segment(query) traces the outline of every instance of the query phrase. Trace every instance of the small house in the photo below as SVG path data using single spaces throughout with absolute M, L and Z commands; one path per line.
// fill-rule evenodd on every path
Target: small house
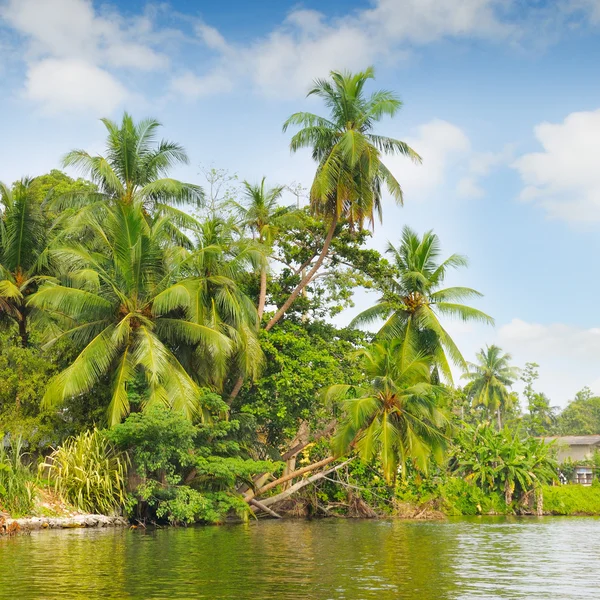
M 559 463 L 570 461 L 575 465 L 573 477 L 573 482 L 585 485 L 591 485 L 593 480 L 593 475 L 594 469 L 590 465 L 578 464 L 591 460 L 596 452 L 600 452 L 600 434 L 596 435 L 562 436 L 544 437 L 545 442 L 555 441 L 557 449 L 557 459 Z

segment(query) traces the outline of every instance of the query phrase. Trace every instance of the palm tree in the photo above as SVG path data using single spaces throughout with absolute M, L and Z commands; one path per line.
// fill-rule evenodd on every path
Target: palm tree
M 344 219 L 352 226 L 362 226 L 366 220 L 373 225 L 376 213 L 381 219 L 382 187 L 386 186 L 393 199 L 401 205 L 403 198 L 401 186 L 381 160 L 383 154 L 402 154 L 417 162 L 421 160 L 417 153 L 402 141 L 373 133 L 374 125 L 386 116 L 393 117 L 400 109 L 403 103 L 391 92 L 382 90 L 366 96 L 363 88 L 367 81 L 374 78 L 374 68 L 369 68 L 363 72 L 355 73 L 332 71 L 328 80 L 318 79 L 308 94 L 323 99 L 330 113 L 328 118 L 305 112 L 294 113 L 284 124 L 283 131 L 294 125 L 302 128 L 291 138 L 290 149 L 295 152 L 302 148 L 311 148 L 313 159 L 319 164 L 310 192 L 310 206 L 313 214 L 322 218 L 328 223 L 328 230 L 320 255 L 267 325 L 267 331 L 278 322 L 315 275 L 325 259 L 339 221 Z
M 411 459 L 425 471 L 431 457 L 441 460 L 447 439 L 448 418 L 439 406 L 437 400 L 443 389 L 431 383 L 430 359 L 414 351 L 406 340 L 383 340 L 358 353 L 368 381 L 364 387 L 345 385 L 333 385 L 324 393 L 327 399 L 342 399 L 343 414 L 333 441 L 334 451 L 340 456 L 354 447 L 362 458 L 369 461 L 378 454 L 387 482 L 395 480 L 399 466 L 404 477 L 407 460 Z
M 254 184 L 244 181 L 244 200 L 241 204 L 234 201 L 233 205 L 245 226 L 249 228 L 258 243 L 265 248 L 265 254 L 269 253 L 279 230 L 285 222 L 285 216 L 289 211 L 278 204 L 285 186 L 277 186 L 270 188 L 266 188 L 265 183 L 266 178 L 264 176 L 259 184 Z M 263 315 L 266 301 L 267 283 L 267 261 L 263 260 L 260 266 L 260 286 L 257 310 L 259 326 Z
M 33 180 L 25 178 L 15 184 L 12 189 L 0 182 L 0 200 L 1 204 L 0 221 L 0 318 L 8 318 L 17 324 L 22 346 L 26 347 L 29 342 L 29 326 L 28 321 L 31 310 L 27 305 L 27 297 L 35 291 L 40 281 L 46 258 L 45 252 L 49 228 L 49 224 L 44 214 L 40 203 L 32 192 L 31 185 Z
M 262 251 L 255 243 L 240 236 L 240 232 L 232 219 L 225 219 L 215 214 L 202 222 L 196 232 L 197 236 L 196 250 L 187 262 L 184 274 L 198 281 L 191 320 L 198 323 L 202 323 L 220 331 L 230 339 L 232 346 L 231 356 L 218 355 L 201 345 L 193 345 L 185 363 L 190 365 L 189 370 L 201 382 L 221 392 L 226 379 L 238 376 L 255 378 L 260 371 L 264 358 L 257 338 L 258 322 L 257 311 L 252 301 L 242 290 L 240 285 L 247 276 L 248 272 L 262 263 L 264 256 Z
M 216 356 L 230 353 L 231 343 L 223 333 L 203 320 L 197 313 L 197 299 L 203 284 L 198 278 L 178 279 L 190 258 L 189 252 L 166 242 L 170 237 L 167 216 L 149 219 L 141 200 L 135 199 L 132 203 L 118 202 L 105 209 L 102 224 L 91 219 L 89 226 L 94 230 L 98 249 L 90 249 L 76 243 L 52 249 L 53 257 L 63 264 L 66 275 L 60 283 L 48 282 L 29 299 L 28 305 L 48 312 L 62 328 L 62 332 L 54 336 L 50 343 L 64 336 L 70 338 L 81 350 L 72 363 L 49 383 L 43 400 L 49 406 L 91 390 L 104 378 L 111 378 L 111 400 L 108 409 L 108 422 L 115 425 L 129 410 L 128 385 L 139 375 L 145 377 L 145 407 L 160 403 L 181 411 L 191 419 L 201 413 L 199 386 L 183 367 L 177 356 L 178 347 L 197 343 Z
M 188 163 L 188 156 L 180 145 L 166 140 L 157 141 L 157 130 L 161 125 L 157 120 L 149 118 L 137 123 L 125 112 L 120 125 L 108 119 L 101 119 L 107 131 L 106 151 L 105 156 L 93 156 L 83 150 L 72 150 L 63 159 L 63 166 L 77 168 L 97 185 L 99 192 L 74 194 L 58 199 L 63 205 L 76 206 L 119 201 L 125 204 L 141 203 L 147 211 L 167 212 L 175 222 L 189 223 L 189 216 L 172 206 L 188 203 L 200 204 L 203 199 L 203 192 L 199 186 L 169 178 L 168 173 L 175 165 Z
M 462 376 L 469 381 L 468 392 L 472 399 L 473 406 L 484 406 L 490 411 L 496 413 L 498 429 L 502 429 L 502 411 L 510 408 L 511 398 L 507 388 L 515 382 L 519 375 L 519 370 L 510 365 L 511 355 L 502 351 L 498 346 L 492 345 L 480 350 L 476 355 L 478 364 L 469 363 L 469 371 Z
M 454 254 L 440 262 L 441 249 L 438 236 L 429 230 L 421 237 L 410 228 L 405 225 L 399 247 L 388 244 L 387 252 L 392 258 L 398 277 L 386 282 L 383 294 L 376 305 L 362 312 L 351 322 L 351 326 L 368 326 L 375 322 L 384 321 L 377 335 L 381 339 L 400 337 L 408 340 L 423 352 L 433 357 L 434 364 L 451 383 L 452 375 L 448 358 L 466 370 L 466 362 L 455 343 L 440 322 L 440 316 L 457 317 L 464 321 L 477 321 L 493 324 L 493 319 L 481 311 L 462 304 L 462 300 L 482 296 L 476 290 L 465 287 L 442 287 L 449 270 L 466 266 L 468 262 L 465 256 Z

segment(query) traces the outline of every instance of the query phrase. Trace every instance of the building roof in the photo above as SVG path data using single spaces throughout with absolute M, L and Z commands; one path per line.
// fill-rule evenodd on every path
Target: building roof
M 579 446 L 600 445 L 600 433 L 595 435 L 566 436 L 553 436 L 545 437 L 544 440 L 548 442 L 556 440 L 559 445 L 563 444 L 571 446 Z

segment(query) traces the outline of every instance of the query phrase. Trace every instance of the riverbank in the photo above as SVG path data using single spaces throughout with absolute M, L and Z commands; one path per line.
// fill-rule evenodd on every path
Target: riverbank
M 129 524 L 127 520 L 120 516 L 109 516 L 94 514 L 83 514 L 81 515 L 66 517 L 39 517 L 7 518 L 0 516 L 0 535 L 11 535 L 38 530 L 51 529 L 97 528 L 112 527 L 125 527 Z

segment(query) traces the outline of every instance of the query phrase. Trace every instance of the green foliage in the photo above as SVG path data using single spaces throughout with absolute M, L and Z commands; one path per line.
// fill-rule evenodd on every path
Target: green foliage
M 506 504 L 510 504 L 514 497 L 522 501 L 528 493 L 538 490 L 542 485 L 557 479 L 557 463 L 553 457 L 554 447 L 534 438 L 520 438 L 518 433 L 504 429 L 497 432 L 488 422 L 476 427 L 467 426 L 460 430 L 454 445 L 451 464 L 454 471 L 468 482 L 472 482 L 486 492 L 504 493 Z
M 90 431 L 85 431 L 75 437 L 69 438 L 48 457 L 39 467 L 41 473 L 45 473 L 57 493 L 67 502 L 81 510 L 93 513 L 110 514 L 119 512 L 125 501 L 125 490 L 128 458 L 115 449 L 103 432 L 95 429 Z
M 435 368 L 443 374 L 447 381 L 452 382 L 451 362 L 463 368 L 467 365 L 455 343 L 442 326 L 440 317 L 458 318 L 465 322 L 476 321 L 493 324 L 493 319 L 484 313 L 461 302 L 465 300 L 482 296 L 476 290 L 464 287 L 443 287 L 446 276 L 451 269 L 467 266 L 468 262 L 466 257 L 454 254 L 444 260 L 440 260 L 441 250 L 438 236 L 430 230 L 421 236 L 406 225 L 403 229 L 401 242 L 398 247 L 388 244 L 387 252 L 393 259 L 394 273 L 379 283 L 378 287 L 382 294 L 377 304 L 364 311 L 353 320 L 352 326 L 369 326 L 377 322 L 383 323 L 377 335 L 383 339 L 402 338 L 424 354 L 431 357 Z
M 589 388 L 585 388 L 577 393 L 575 397 L 559 415 L 557 421 L 557 428 L 559 435 L 583 435 L 596 434 L 600 433 L 600 396 L 594 396 Z
M 341 381 L 358 384 L 362 381 L 362 376 L 352 352 L 363 343 L 364 336 L 358 332 L 336 329 L 331 326 L 319 323 L 295 324 L 287 321 L 267 333 L 261 333 L 261 346 L 265 355 L 265 370 L 255 383 L 244 388 L 234 403 L 232 409 L 254 416 L 268 443 L 275 446 L 294 436 L 301 420 L 308 420 L 317 428 L 322 421 L 332 418 L 317 396 L 322 389 Z
M 578 485 L 545 486 L 542 488 L 544 503 L 544 512 L 556 515 L 600 515 L 600 485 L 595 484 L 589 487 Z
M 24 461 L 23 447 L 21 438 L 14 439 L 8 448 L 4 445 L 4 441 L 0 432 L 0 512 L 7 512 L 14 517 L 24 516 L 30 514 L 34 503 L 34 491 L 35 477 L 30 468 Z
M 507 388 L 513 384 L 518 374 L 518 370 L 510 365 L 511 355 L 502 351 L 498 346 L 493 345 L 480 350 L 477 354 L 477 364 L 470 363 L 468 372 L 462 376 L 469 381 L 467 392 L 471 398 L 474 407 L 483 406 L 492 414 L 496 413 L 498 429 L 502 429 L 502 414 L 506 412 L 512 408 L 511 403 L 513 399 Z
M 133 478 L 139 482 L 131 492 L 127 505 L 128 514 L 135 519 L 167 521 L 174 524 L 187 524 L 195 522 L 221 522 L 232 512 L 245 519 L 249 513 L 248 505 L 234 489 L 242 483 L 252 485 L 252 476 L 262 472 L 275 470 L 275 465 L 271 462 L 254 460 L 244 457 L 244 443 L 239 437 L 240 430 L 239 421 L 222 421 L 217 419 L 194 426 L 182 414 L 155 407 L 146 413 L 134 413 L 106 434 L 116 445 L 130 454 L 132 460 Z M 216 408 L 222 408 L 220 400 L 214 399 Z
M 341 400 L 342 414 L 333 442 L 334 451 L 341 456 L 354 448 L 364 461 L 371 461 L 376 455 L 381 463 L 386 480 L 391 483 L 396 479 L 399 469 L 405 478 L 407 461 L 411 460 L 426 472 L 431 460 L 442 461 L 449 428 L 448 416 L 438 407 L 438 397 L 444 389 L 431 383 L 431 359 L 415 351 L 405 338 L 376 343 L 357 353 L 367 378 L 365 384 L 359 387 L 345 384 L 337 384 L 327 389 L 324 396 L 330 400 Z

